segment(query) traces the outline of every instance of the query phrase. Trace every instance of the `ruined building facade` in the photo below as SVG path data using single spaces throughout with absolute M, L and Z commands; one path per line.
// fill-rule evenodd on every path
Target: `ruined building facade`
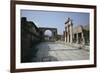
M 22 17 L 21 20 L 21 62 L 24 62 L 31 61 L 31 57 L 33 56 L 33 52 L 35 55 L 36 50 L 33 48 L 31 47 L 33 47 L 38 43 L 40 42 L 42 38 L 41 37 L 41 32 L 37 27 L 34 22 L 30 21 L 29 20 L 28 22 L 26 17 Z
M 36 45 L 43 41 L 45 41 L 45 37 L 46 37 L 44 34 L 45 31 L 47 30 L 51 30 L 53 34 L 50 40 L 49 41 L 52 39 L 54 41 L 55 41 L 57 34 L 57 29 L 55 28 L 37 27 L 35 23 L 32 21 L 28 21 L 26 17 L 21 17 L 21 62 L 28 62 L 32 61 L 32 59 L 31 61 L 32 57 L 36 55 L 36 51 L 39 49 L 34 48 Z
M 90 40 L 89 35 L 89 26 L 88 25 L 84 26 L 80 26 L 74 27 L 71 19 L 69 17 L 65 23 L 65 27 L 64 36 L 64 41 L 68 43 L 71 43 L 82 44 L 86 45 L 87 43 L 89 46 L 89 40 L 90 42 L 89 38 Z

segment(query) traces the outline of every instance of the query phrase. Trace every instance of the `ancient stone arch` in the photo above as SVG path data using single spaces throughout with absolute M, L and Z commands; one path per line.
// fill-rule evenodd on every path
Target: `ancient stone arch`
M 51 28 L 43 27 L 39 27 L 40 32 L 41 30 L 42 35 L 40 36 L 45 37 L 44 33 L 45 33 L 46 30 L 50 30 L 52 33 L 51 40 L 54 41 L 56 40 L 57 34 L 57 28 Z

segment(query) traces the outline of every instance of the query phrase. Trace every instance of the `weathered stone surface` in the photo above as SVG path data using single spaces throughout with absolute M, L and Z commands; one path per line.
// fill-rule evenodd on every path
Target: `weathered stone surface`
M 34 60 L 37 62 L 53 61 L 60 61 L 75 60 L 88 60 L 89 58 L 89 51 L 87 51 L 83 49 L 79 49 L 65 44 L 63 44 L 59 42 L 56 43 L 52 42 L 46 42 L 42 43 L 41 42 L 38 46 L 37 44 L 38 51 L 35 58 L 34 56 L 33 59 Z

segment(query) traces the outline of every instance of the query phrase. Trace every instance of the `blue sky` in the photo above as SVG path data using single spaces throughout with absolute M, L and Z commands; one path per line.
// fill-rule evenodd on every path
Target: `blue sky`
M 73 21 L 73 26 L 84 25 L 90 24 L 89 23 L 89 13 L 85 13 L 73 12 L 66 12 L 56 11 L 58 12 L 54 11 L 43 11 L 29 10 L 21 10 L 21 17 L 27 17 L 28 22 L 29 21 L 33 21 L 36 25 L 38 27 L 46 27 L 57 28 L 58 34 L 63 34 L 64 28 L 65 30 L 64 25 L 65 21 L 67 21 L 67 18 L 70 17 Z

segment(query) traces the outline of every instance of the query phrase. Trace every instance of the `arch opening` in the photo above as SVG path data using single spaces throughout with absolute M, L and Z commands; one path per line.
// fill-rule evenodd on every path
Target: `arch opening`
M 45 30 L 44 34 L 45 38 L 44 36 L 45 40 L 51 40 L 53 35 L 52 31 L 50 30 Z

